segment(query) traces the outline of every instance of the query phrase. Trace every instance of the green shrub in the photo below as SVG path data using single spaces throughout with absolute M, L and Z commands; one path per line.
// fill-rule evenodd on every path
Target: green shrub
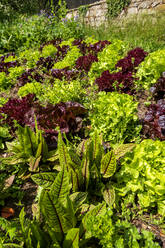
M 29 49 L 27 48 L 37 47 L 43 43 L 49 40 L 60 38 L 66 40 L 73 37 L 77 39 L 84 37 L 84 33 L 83 26 L 72 19 L 67 19 L 67 22 L 58 21 L 53 17 L 50 18 L 43 15 L 34 15 L 30 17 L 25 15 L 20 15 L 11 22 L 6 21 L 5 23 L 0 23 L 0 38 L 1 36 L 0 45 L 0 53 L 3 53 L 13 51 L 17 52 L 20 50 Z
M 93 102 L 93 108 L 90 113 L 89 118 L 91 122 L 92 130 L 95 128 L 101 133 L 102 133 L 105 141 L 109 141 L 113 144 L 126 142 L 127 143 L 138 140 L 139 134 L 141 127 L 138 123 L 137 109 L 138 103 L 133 101 L 133 97 L 129 95 L 125 94 L 120 94 L 116 92 L 108 93 L 100 92 L 97 99 Z

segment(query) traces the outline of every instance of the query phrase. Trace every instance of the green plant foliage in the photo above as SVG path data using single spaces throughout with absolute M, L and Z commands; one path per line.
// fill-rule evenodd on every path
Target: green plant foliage
M 136 82 L 136 83 L 138 87 L 140 87 L 144 89 L 148 89 L 152 86 L 151 85 L 155 83 L 165 70 L 165 49 L 161 49 L 163 50 L 158 50 L 154 52 L 149 54 L 141 64 L 139 65 L 138 70 L 136 74 L 136 77 L 140 79 Z
M 91 216 L 90 215 L 87 221 L 87 232 L 90 232 L 91 236 L 93 236 L 99 239 L 99 244 L 104 248 L 125 248 L 127 247 L 132 248 L 134 247 L 139 248 L 143 248 L 141 247 L 147 248 L 151 247 L 153 248 L 160 247 L 158 243 L 153 240 L 155 239 L 154 235 L 150 232 L 142 229 L 140 234 L 139 232 L 135 226 L 128 222 L 123 220 L 118 219 L 116 222 L 113 217 L 113 213 L 111 209 L 106 209 L 106 211 L 104 215 L 96 216 L 95 217 Z
M 33 81 L 35 82 L 29 83 L 27 83 L 23 86 L 19 88 L 18 92 L 18 96 L 24 97 L 25 96 L 29 94 L 29 93 L 34 94 L 36 94 L 37 98 L 38 96 L 42 96 L 43 91 L 43 87 L 41 83 L 37 82 Z
M 54 46 L 50 44 L 51 45 L 47 45 L 43 47 L 42 52 L 42 56 L 45 57 L 52 56 L 53 57 L 57 51 L 57 48 Z
M 40 173 L 37 173 L 33 175 L 32 175 L 31 179 L 32 178 L 35 183 L 44 188 L 50 188 L 54 182 L 57 175 L 55 172 L 44 172 Z
M 109 141 L 113 144 L 120 143 L 126 143 L 134 141 L 138 139 L 139 134 L 141 127 L 138 123 L 138 116 L 136 115 L 138 103 L 133 101 L 132 96 L 115 92 L 110 93 L 100 92 L 97 99 L 93 102 L 93 108 L 90 114 L 89 119 L 90 119 L 92 128 L 97 128 L 100 133 L 102 133 L 105 141 Z
M 75 46 L 71 46 L 69 52 L 68 50 L 67 54 L 63 60 L 58 62 L 54 64 L 53 69 L 62 69 L 68 67 L 70 68 L 74 66 L 75 64 L 75 62 L 81 55 L 79 48 Z
M 134 149 L 133 153 L 127 153 L 122 161 L 122 166 L 120 171 L 116 175 L 118 183 L 117 187 L 119 195 L 124 197 L 124 200 L 128 198 L 131 194 L 133 198 L 128 201 L 134 203 L 136 197 L 137 197 L 139 206 L 143 211 L 152 209 L 156 209 L 156 213 L 157 213 L 165 217 L 165 197 L 164 199 L 165 191 L 165 179 L 164 174 L 165 166 L 164 168 L 165 160 L 165 142 L 163 141 L 144 140 L 139 144 Z
M 7 98 L 1 97 L 0 98 L 0 107 L 1 107 L 9 100 Z
M 109 18 L 117 17 L 125 7 L 126 7 L 130 4 L 131 0 L 106 0 L 108 6 L 108 10 L 107 15 Z
M 6 90 L 7 89 L 9 88 L 16 83 L 17 76 L 18 78 L 25 70 L 25 68 L 21 66 L 17 66 L 19 67 L 9 68 L 8 72 L 9 70 L 9 74 L 7 76 L 5 72 L 1 72 L 0 75 L 0 90 L 1 88 Z
M 7 127 L 0 127 L 0 150 L 3 149 L 4 149 L 4 140 L 12 137 L 10 135 L 9 132 L 9 131 Z
M 36 171 L 38 168 L 40 161 L 45 162 L 49 157 L 48 148 L 43 137 L 42 136 L 42 131 L 37 130 L 36 134 L 27 126 L 24 128 L 20 126 L 18 127 L 17 136 L 17 140 L 12 141 L 14 142 L 7 143 L 8 150 L 12 153 L 12 156 L 8 157 L 7 160 L 8 163 L 13 165 L 16 164 L 28 164 L 29 166 L 29 170 L 32 171 Z M 25 165 L 25 173 L 27 169 Z
M 39 50 L 35 49 L 36 50 L 32 49 L 27 49 L 29 50 L 24 50 L 24 51 L 19 53 L 19 59 L 18 59 L 22 64 L 25 60 L 26 62 L 26 66 L 28 69 L 33 68 L 36 66 L 36 63 L 39 59 L 41 55 Z
M 108 178 L 112 176 L 116 170 L 116 159 L 114 154 L 113 151 L 110 151 L 110 152 L 106 154 L 102 157 L 101 164 L 101 174 L 103 174 L 103 177 Z
M 123 57 L 126 50 L 126 46 L 125 43 L 119 40 L 114 40 L 113 43 L 105 47 L 102 52 L 98 53 L 98 62 L 94 62 L 92 65 L 90 70 L 88 74 L 90 79 L 91 84 L 93 84 L 96 78 L 100 76 L 103 71 L 109 70 L 110 72 L 115 71 L 115 66 L 118 60 L 119 60 Z
M 54 104 L 61 102 L 73 101 L 76 102 L 83 103 L 85 100 L 86 91 L 84 87 L 86 83 L 78 79 L 79 80 L 74 80 L 70 82 L 68 82 L 64 80 L 55 79 L 54 83 L 52 85 L 48 84 L 46 85 L 42 85 L 38 83 L 33 83 L 32 86 L 34 85 L 36 86 L 37 84 L 37 89 L 35 86 L 33 92 L 32 89 L 31 84 L 23 86 L 18 92 L 21 96 L 25 96 L 24 92 L 25 92 L 27 96 L 28 93 L 35 93 L 40 102 L 47 102 Z

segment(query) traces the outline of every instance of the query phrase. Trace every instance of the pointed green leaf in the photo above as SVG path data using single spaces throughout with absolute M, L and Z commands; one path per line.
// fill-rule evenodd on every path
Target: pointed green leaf
M 109 185 L 106 185 L 106 186 L 103 192 L 103 197 L 106 202 L 109 206 L 112 206 L 115 201 L 115 191 L 113 187 Z
M 69 168 L 69 176 L 72 186 L 72 191 L 74 192 L 79 190 L 82 183 L 82 178 L 81 171 L 75 169 Z
M 103 156 L 102 160 L 101 161 L 101 174 L 103 174 L 103 177 L 106 178 L 111 177 L 114 173 L 116 169 L 116 159 L 114 154 L 113 151 L 111 151 L 109 152 Z
M 82 161 L 82 172 L 84 183 L 84 187 L 86 191 L 88 188 L 89 181 L 90 179 L 90 175 L 89 166 L 90 162 L 87 156 L 87 154 L 85 154 L 85 156 Z
M 85 140 L 84 140 L 78 145 L 77 149 L 77 153 L 79 156 L 83 156 L 81 155 L 83 154 L 86 152 L 87 144 L 88 142 L 89 144 L 89 139 Z
M 53 201 L 51 194 L 49 192 L 45 192 L 42 201 L 42 205 L 43 203 L 42 209 L 46 219 L 49 226 L 55 230 L 55 232 L 65 233 L 70 229 L 72 228 L 72 225 L 70 221 L 69 222 L 67 217 L 66 219 L 66 213 L 63 206 L 60 202 L 61 201 Z
M 66 199 L 67 194 L 69 194 L 69 179 L 67 171 L 64 167 L 62 171 L 58 173 L 57 177 L 56 177 L 54 182 L 51 188 L 51 191 L 50 192 L 54 200 L 60 200 L 62 201 Z
M 68 221 L 72 223 L 72 227 L 75 227 L 77 222 L 77 220 L 75 216 L 75 213 L 72 201 L 71 200 L 69 197 L 70 196 L 67 196 L 66 209 L 67 213 L 66 218 L 68 218 Z
M 25 151 L 27 155 L 35 156 L 36 144 L 36 140 L 35 133 L 29 128 L 31 127 L 26 126 L 24 130 L 24 134 L 23 138 L 24 142 Z
M 63 248 L 78 248 L 79 246 L 79 228 L 73 228 L 69 230 L 67 234 L 63 243 Z
M 41 161 L 41 156 L 37 158 L 33 157 L 31 157 L 29 163 L 29 171 L 34 172 L 36 171 L 39 165 L 40 159 Z
M 61 132 L 59 132 L 58 139 L 58 151 L 59 159 L 61 167 L 65 167 L 65 165 L 67 169 L 69 165 L 69 163 L 72 163 L 71 159 L 68 152 L 67 148 L 64 142 L 63 143 Z
M 76 169 L 77 168 L 81 166 L 81 160 L 74 150 L 69 149 L 69 154 L 72 161 L 75 165 Z
M 115 147 L 114 152 L 116 159 L 118 159 L 123 156 L 128 152 L 129 152 L 135 148 L 136 146 L 136 144 L 132 143 L 128 143 L 130 144 L 121 144 Z
M 38 145 L 37 150 L 35 156 L 37 158 L 41 156 L 42 154 L 42 141 L 40 141 L 40 143 Z
M 47 144 L 43 136 L 42 138 L 42 154 L 43 160 L 46 160 L 47 159 L 49 155 L 48 148 Z
M 87 197 L 87 193 L 85 192 L 76 192 L 71 195 L 70 196 L 71 201 L 72 200 L 75 212 L 80 206 L 81 206 L 86 199 Z
M 96 129 L 92 139 L 93 141 L 93 159 L 98 160 L 100 159 L 101 161 L 102 154 L 104 150 L 103 147 L 102 143 L 102 139 L 98 133 Z M 100 162 L 99 160 L 97 164 L 101 163 Z
M 57 175 L 56 173 L 52 172 L 45 172 L 41 173 L 38 173 L 31 176 L 32 180 L 37 184 L 42 187 L 47 188 L 51 187 L 54 182 Z

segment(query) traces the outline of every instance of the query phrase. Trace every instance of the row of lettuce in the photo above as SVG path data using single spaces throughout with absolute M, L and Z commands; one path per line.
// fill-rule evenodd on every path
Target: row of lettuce
M 36 117 L 39 127 L 45 131 L 45 135 L 49 137 L 48 139 L 54 139 L 58 132 L 55 129 L 60 126 L 61 131 L 66 133 L 79 131 L 82 124 L 82 117 L 86 113 L 85 124 L 89 123 L 89 132 L 93 133 L 96 127 L 102 133 L 105 141 L 109 141 L 113 144 L 120 143 L 126 143 L 140 140 L 140 130 L 147 138 L 158 138 L 161 140 L 165 140 L 165 119 L 164 106 L 165 78 L 163 74 L 165 66 L 165 50 L 160 50 L 149 54 L 139 47 L 127 52 L 128 48 L 122 41 L 117 40 L 112 43 L 109 41 L 97 41 L 91 38 L 84 40 L 78 40 L 70 39 L 67 41 L 53 40 L 44 44 L 37 50 L 27 50 L 16 56 L 15 54 L 8 54 L 0 57 L 0 83 L 1 95 L 6 94 L 10 95 L 11 89 L 15 97 L 7 99 L 1 97 L 1 113 L 0 117 L 3 124 L 7 123 L 11 127 L 11 131 L 14 132 L 15 119 L 21 125 L 28 125 L 34 128 L 34 113 Z M 142 91 L 147 90 L 152 104 L 148 106 L 148 110 L 143 119 L 139 120 L 137 113 L 138 105 L 138 100 L 137 95 L 140 90 Z

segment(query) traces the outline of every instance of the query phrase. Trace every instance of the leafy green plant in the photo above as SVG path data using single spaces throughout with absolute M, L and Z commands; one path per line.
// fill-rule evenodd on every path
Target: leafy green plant
M 37 82 L 33 81 L 35 82 L 27 83 L 23 86 L 19 88 L 18 92 L 18 96 L 24 97 L 25 96 L 29 94 L 36 94 L 37 97 L 42 95 L 43 89 L 43 87 L 41 83 Z
M 149 54 L 145 59 L 139 66 L 136 75 L 136 77 L 140 79 L 136 82 L 136 83 L 138 87 L 140 87 L 144 89 L 149 89 L 153 84 L 157 82 L 157 81 L 165 70 L 165 49 L 161 49 L 163 50 L 158 50 L 154 52 Z
M 113 215 L 113 211 L 110 209 L 106 209 L 106 211 L 104 215 L 95 217 L 91 216 L 88 218 L 87 223 L 88 223 L 87 228 L 87 233 L 90 233 L 90 236 L 93 236 L 99 239 L 99 244 L 104 248 L 119 248 L 117 247 L 124 248 L 128 247 L 130 248 L 135 247 L 140 248 L 144 247 L 145 248 L 153 247 L 152 248 L 160 247 L 158 243 L 154 241 L 155 238 L 152 232 L 147 231 L 142 229 L 140 233 L 137 228 L 132 224 L 127 221 L 121 220 L 120 219 L 116 220 Z
M 120 94 L 116 92 L 108 93 L 100 92 L 97 99 L 93 102 L 93 106 L 91 111 L 89 115 L 89 120 L 90 118 L 92 128 L 91 133 L 93 133 L 94 128 L 97 128 L 99 132 L 103 134 L 104 141 L 110 141 L 112 145 L 119 143 L 128 143 L 136 140 L 137 142 L 141 128 L 138 122 L 137 109 L 138 103 L 133 101 L 133 97 L 126 94 Z
M 28 69 L 33 68 L 36 66 L 36 63 L 39 59 L 41 55 L 39 50 L 35 49 L 36 50 L 32 49 L 27 49 L 29 50 L 24 50 L 24 51 L 19 53 L 19 57 L 18 59 L 22 64 L 25 60 L 26 62 L 26 66 Z
M 49 45 L 47 45 L 43 47 L 42 52 L 42 56 L 45 57 L 52 56 L 53 57 L 57 51 L 57 48 L 51 44 Z
M 128 202 L 132 204 L 136 208 L 136 201 L 142 211 L 148 211 L 151 213 L 159 214 L 165 217 L 165 209 L 164 205 L 165 201 L 164 195 L 165 189 L 164 166 L 165 160 L 165 142 L 157 140 L 158 141 L 148 140 L 150 139 L 142 141 L 140 144 L 138 144 L 132 153 L 128 153 L 121 162 L 122 166 L 120 171 L 116 174 L 117 182 L 117 189 L 119 196 L 126 202 L 129 198 Z M 128 196 L 132 196 L 131 198 Z
M 9 143 L 7 143 L 8 150 L 11 154 L 11 156 L 3 160 L 13 165 L 18 164 L 28 165 L 30 171 L 34 171 L 38 170 L 39 163 L 42 161 L 42 162 L 46 162 L 46 161 L 49 157 L 48 149 L 44 139 L 42 136 L 42 131 L 37 129 L 36 133 L 35 133 L 27 126 L 24 128 L 20 126 L 19 125 L 17 132 L 17 139 Z M 25 165 L 22 169 L 26 172 L 27 171 L 27 167 Z
M 2 148 L 3 150 L 5 146 L 4 145 L 4 140 L 7 140 L 8 138 L 12 138 L 11 137 L 9 133 L 9 131 L 7 127 L 0 127 L 0 151 Z
M 67 54 L 62 61 L 60 61 L 54 64 L 53 69 L 62 69 L 67 67 L 70 68 L 74 66 L 76 61 L 81 55 L 79 48 L 75 46 L 71 46 L 68 52 L 67 53 Z
M 25 70 L 24 67 L 20 66 L 16 67 L 12 68 L 12 67 L 8 69 L 9 73 L 7 76 L 5 72 L 1 72 L 0 75 L 0 88 L 5 89 L 7 89 L 16 83 L 17 76 L 18 78 L 24 71 Z
M 94 62 L 92 65 L 90 70 L 88 74 L 90 79 L 91 84 L 93 84 L 96 78 L 100 76 L 103 71 L 109 70 L 112 71 L 110 72 L 115 71 L 115 66 L 118 60 L 120 60 L 124 54 L 124 53 L 126 49 L 125 43 L 119 40 L 116 40 L 111 44 L 105 47 L 102 52 L 98 53 L 98 62 Z
M 74 101 L 75 102 L 83 103 L 86 93 L 83 83 L 79 80 L 74 80 L 70 82 L 68 82 L 64 80 L 59 80 L 57 79 L 53 82 L 55 83 L 51 86 L 44 87 L 43 92 L 43 94 L 39 94 L 41 95 L 38 97 L 41 102 L 44 100 L 44 101 L 48 101 L 53 104 L 56 104 L 60 102 Z
M 0 107 L 4 106 L 2 105 L 5 104 L 8 100 L 9 99 L 2 97 L 0 97 Z

